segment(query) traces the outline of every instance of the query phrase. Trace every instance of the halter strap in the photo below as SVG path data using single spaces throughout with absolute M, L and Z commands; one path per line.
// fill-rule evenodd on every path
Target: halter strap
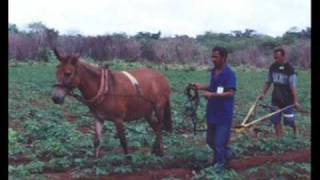
M 103 97 L 104 94 L 108 92 L 108 85 L 106 85 L 106 81 L 108 80 L 108 74 L 107 70 L 106 70 L 102 68 L 101 70 L 101 74 L 100 83 L 99 89 L 96 95 L 93 97 L 87 100 L 85 98 L 84 101 L 88 103 L 92 103 L 94 102 L 100 98 L 100 102 L 101 102 L 102 99 L 103 101 L 103 98 L 101 98 L 100 97 Z

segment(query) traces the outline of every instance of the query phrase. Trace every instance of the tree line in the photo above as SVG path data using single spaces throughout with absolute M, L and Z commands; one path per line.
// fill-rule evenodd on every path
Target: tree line
M 107 61 L 115 59 L 123 59 L 129 61 L 150 61 L 156 63 L 194 63 L 205 64 L 209 63 L 211 50 L 215 46 L 222 46 L 226 47 L 230 54 L 229 60 L 231 64 L 237 65 L 244 64 L 259 67 L 265 67 L 271 63 L 272 55 L 272 51 L 275 47 L 282 46 L 288 51 L 288 60 L 295 66 L 303 68 L 309 68 L 311 60 L 310 49 L 311 27 L 300 30 L 295 27 L 291 28 L 280 37 L 273 37 L 259 33 L 252 29 L 236 30 L 229 33 L 217 33 L 208 31 L 194 38 L 186 35 L 177 35 L 173 37 L 161 37 L 161 31 L 153 33 L 149 32 L 139 32 L 131 37 L 124 33 L 119 33 L 91 36 L 85 36 L 79 33 L 60 34 L 59 31 L 48 27 L 40 22 L 29 23 L 27 30 L 20 30 L 15 24 L 9 24 L 9 60 L 26 61 L 30 60 L 45 61 L 49 61 L 54 57 L 50 48 L 53 44 L 65 53 L 81 53 L 81 57 L 90 58 L 99 61 Z

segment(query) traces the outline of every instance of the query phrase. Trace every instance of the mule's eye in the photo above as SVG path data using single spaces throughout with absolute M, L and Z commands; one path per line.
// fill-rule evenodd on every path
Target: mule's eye
M 65 72 L 64 76 L 65 74 L 65 77 L 69 77 L 73 74 L 70 72 Z

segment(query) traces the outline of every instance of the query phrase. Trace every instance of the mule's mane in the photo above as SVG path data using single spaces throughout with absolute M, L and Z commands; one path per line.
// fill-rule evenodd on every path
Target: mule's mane
M 100 73 L 100 69 L 98 65 L 92 63 L 88 63 L 83 60 L 80 59 L 78 63 L 79 63 L 80 67 L 84 68 L 85 69 L 89 72 L 94 75 L 99 75 Z
M 89 63 L 81 59 L 79 59 L 78 65 L 84 70 L 90 74 L 95 77 L 99 77 L 100 80 L 101 70 L 101 66 L 100 68 L 97 64 Z M 108 70 L 108 75 L 109 73 L 108 77 L 109 77 L 108 83 L 110 87 L 113 86 L 117 85 L 116 84 L 115 78 L 111 70 Z M 112 91 L 113 88 L 108 88 Z
M 93 67 L 98 68 L 100 67 L 96 64 L 87 62 L 82 59 L 79 59 L 79 63 L 83 64 L 84 65 Z

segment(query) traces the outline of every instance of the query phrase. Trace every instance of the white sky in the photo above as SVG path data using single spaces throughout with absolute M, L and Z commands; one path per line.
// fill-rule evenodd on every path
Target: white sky
M 65 33 L 69 31 L 75 30 L 87 35 L 98 35 L 124 32 L 129 35 L 133 35 L 140 31 L 156 33 L 160 30 L 163 36 L 170 36 L 187 34 L 188 35 L 194 37 L 207 31 L 229 33 L 233 30 L 243 30 L 246 28 L 254 29 L 259 33 L 267 34 L 273 36 L 280 36 L 292 27 L 295 26 L 301 29 L 307 27 L 311 27 L 311 4 L 310 0 L 50 0 L 9 0 L 9 23 L 16 23 L 20 29 L 32 22 L 42 21 L 47 27 L 57 29 L 61 33 Z

